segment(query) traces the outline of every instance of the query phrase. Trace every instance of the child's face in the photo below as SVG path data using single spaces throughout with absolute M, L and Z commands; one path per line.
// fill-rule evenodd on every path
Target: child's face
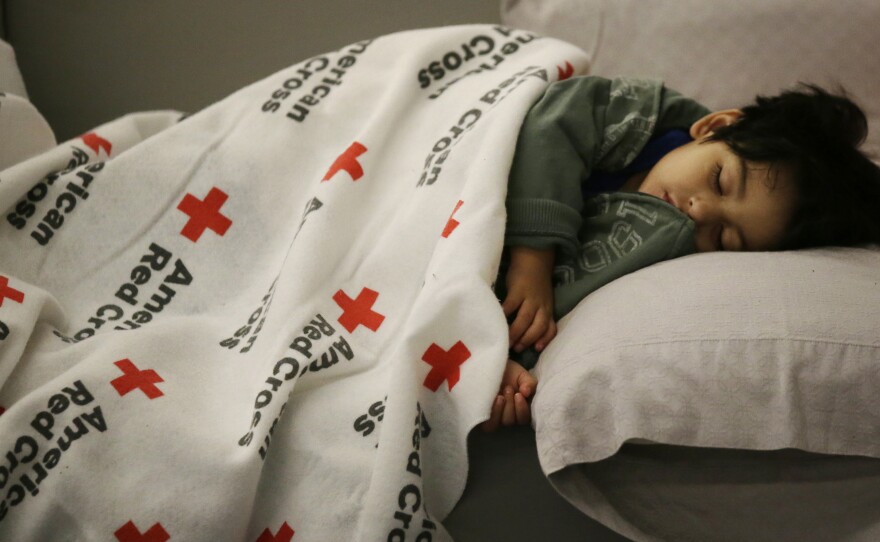
M 775 249 L 782 240 L 794 211 L 796 194 L 791 172 L 785 167 L 770 168 L 767 164 L 749 163 L 739 157 L 723 142 L 700 142 L 720 126 L 738 118 L 738 110 L 728 110 L 711 114 L 693 125 L 690 133 L 696 140 L 668 153 L 651 169 L 637 190 L 658 197 L 675 206 L 695 221 L 695 241 L 697 252 L 720 251 L 762 251 Z

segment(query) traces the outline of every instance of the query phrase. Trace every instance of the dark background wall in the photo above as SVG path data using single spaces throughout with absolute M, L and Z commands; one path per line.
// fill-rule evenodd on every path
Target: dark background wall
M 131 111 L 155 109 L 174 109 L 193 112 L 247 84 L 307 57 L 344 46 L 355 41 L 405 29 L 471 23 L 498 23 L 500 19 L 498 0 L 47 0 L 2 0 L 0 27 L 5 29 L 5 40 L 13 45 L 31 100 L 51 124 L 59 141 L 73 137 L 96 125 Z

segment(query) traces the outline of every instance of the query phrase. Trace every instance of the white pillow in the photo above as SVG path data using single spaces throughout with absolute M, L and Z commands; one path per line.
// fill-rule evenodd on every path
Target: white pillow
M 540 465 L 558 491 L 583 512 L 635 540 L 707 540 L 728 532 L 727 540 L 808 539 L 810 532 L 830 534 L 815 539 L 876 540 L 880 537 L 880 386 L 880 247 L 819 249 L 793 252 L 697 254 L 651 266 L 617 280 L 591 294 L 560 322 L 559 334 L 542 355 L 535 370 L 540 383 L 532 407 Z M 798 449 L 822 456 L 770 455 L 769 450 Z M 656 446 L 631 446 L 624 443 L 673 445 L 668 453 Z M 737 455 L 719 456 L 723 449 L 738 449 Z M 792 536 L 795 523 L 806 538 Z
M 837 84 L 843 85 L 853 99 L 863 107 L 874 130 L 880 131 L 880 55 L 876 54 L 880 23 L 880 3 L 875 0 L 843 0 L 832 2 L 819 2 L 804 0 L 739 0 L 735 2 L 715 2 L 700 0 L 502 0 L 502 21 L 508 25 L 563 39 L 581 47 L 593 58 L 591 73 L 602 75 L 636 75 L 662 78 L 671 87 L 715 109 L 739 107 L 751 102 L 756 94 L 774 94 L 801 81 L 817 83 L 831 90 Z M 880 132 L 869 135 L 867 150 L 877 153 L 880 148 Z
M 542 466 L 548 474 L 574 463 L 593 462 L 613 455 L 625 441 L 648 442 L 689 446 L 765 450 L 794 448 L 817 453 L 880 456 L 880 248 L 829 248 L 790 252 L 697 254 L 651 266 L 612 282 L 587 297 L 560 324 L 559 334 L 540 358 L 536 371 L 540 385 L 532 405 Z

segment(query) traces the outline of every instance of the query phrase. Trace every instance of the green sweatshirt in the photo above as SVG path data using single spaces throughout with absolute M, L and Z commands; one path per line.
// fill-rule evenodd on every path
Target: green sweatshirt
M 612 79 L 590 76 L 574 78 L 552 84 L 526 116 L 520 132 L 510 173 L 507 201 L 506 245 L 557 250 L 554 278 L 555 318 L 561 318 L 589 293 L 616 278 L 657 262 L 693 252 L 693 221 L 678 209 L 662 200 L 645 194 L 616 192 L 585 198 L 583 188 L 593 171 L 615 172 L 624 168 L 635 159 L 652 136 L 674 128 L 689 130 L 692 123 L 709 113 L 708 109 L 655 81 L 621 78 Z M 504 298 L 502 274 L 498 281 L 500 299 Z

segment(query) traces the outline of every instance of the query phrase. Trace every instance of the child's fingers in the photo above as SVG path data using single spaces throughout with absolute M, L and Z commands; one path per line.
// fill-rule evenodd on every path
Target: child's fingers
M 511 323 L 509 330 L 509 344 L 515 348 L 515 349 L 522 345 L 522 339 L 523 335 L 530 327 L 534 318 L 534 311 L 524 305 L 519 308 L 514 323 Z M 518 351 L 522 351 L 521 347 Z
M 557 325 L 555 321 L 551 319 L 548 326 L 546 331 L 542 337 L 536 341 L 535 345 L 535 349 L 539 352 L 543 351 L 547 346 L 555 337 L 557 333 Z
M 501 425 L 506 426 L 513 426 L 516 422 L 516 414 L 514 406 L 514 390 L 509 386 L 504 389 L 504 405 L 501 417 Z
M 516 385 L 517 383 L 517 391 L 526 399 L 530 398 L 533 394 L 537 386 L 537 380 L 528 371 L 524 371 L 517 376 Z
M 498 395 L 492 405 L 489 419 L 481 424 L 481 430 L 488 433 L 497 430 L 500 425 L 502 412 L 504 407 L 504 396 Z
M 519 347 L 527 347 L 532 345 L 539 339 L 546 334 L 547 326 L 553 321 L 542 311 L 536 311 L 528 328 L 522 335 L 516 344 L 515 349 Z
M 514 406 L 516 421 L 517 424 L 522 425 L 530 424 L 531 422 L 530 407 L 524 396 L 518 392 L 514 397 Z
M 508 294 L 502 303 L 502 309 L 506 317 L 508 317 L 512 314 L 519 308 L 523 301 L 523 297 Z

